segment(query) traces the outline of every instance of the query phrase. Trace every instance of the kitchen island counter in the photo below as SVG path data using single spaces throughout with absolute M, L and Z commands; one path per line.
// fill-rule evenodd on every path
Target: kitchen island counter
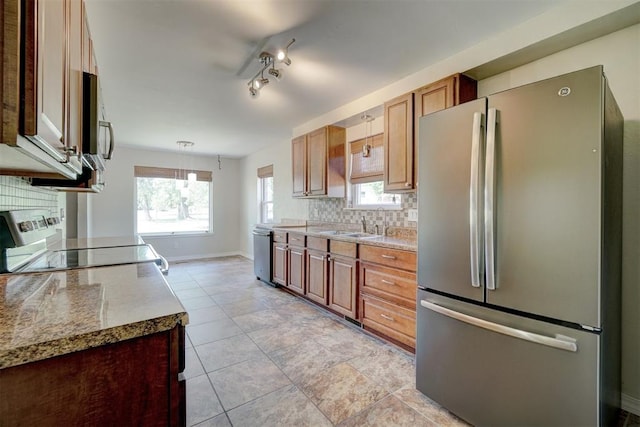
M 169 287 L 155 264 L 150 263 L 71 270 L 44 273 L 0 275 L 0 369 L 7 368 L 169 330 L 179 325 L 185 325 L 189 322 L 186 311 Z

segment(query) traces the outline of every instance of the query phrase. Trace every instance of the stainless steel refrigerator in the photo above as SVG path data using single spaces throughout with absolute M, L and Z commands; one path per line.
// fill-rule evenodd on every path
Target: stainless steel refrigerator
M 613 424 L 620 398 L 620 315 L 622 151 L 623 118 L 610 91 L 601 65 L 487 96 L 419 119 L 419 144 L 418 301 L 416 365 L 417 389 L 473 425 L 500 426 L 580 426 Z

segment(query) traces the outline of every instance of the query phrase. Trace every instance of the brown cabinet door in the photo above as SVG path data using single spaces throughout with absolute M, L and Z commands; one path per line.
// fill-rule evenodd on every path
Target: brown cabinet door
M 67 76 L 66 38 L 67 32 L 67 2 L 63 0 L 47 0 L 45 1 L 37 1 L 37 47 L 33 53 L 37 62 L 37 71 L 35 76 L 36 104 L 29 109 L 34 115 L 34 121 L 35 127 L 27 130 L 27 135 L 36 135 L 45 143 L 61 154 L 65 149 L 65 92 Z
M 306 135 L 302 135 L 292 140 L 292 171 L 293 193 L 293 197 L 302 197 L 307 195 L 307 144 Z
M 327 304 L 328 272 L 328 267 L 327 254 L 324 252 L 309 250 L 311 251 L 307 251 L 307 297 L 312 300 L 325 305 Z
M 325 127 L 316 130 L 307 135 L 307 157 L 308 179 L 308 195 L 324 195 L 327 193 L 326 186 L 328 144 L 327 133 L 327 128 Z
M 286 244 L 279 244 L 277 243 L 273 245 L 273 282 L 282 285 L 287 286 L 287 248 Z
M 68 43 L 69 49 L 68 54 L 69 60 L 68 99 L 67 106 L 68 110 L 67 145 L 70 147 L 75 147 L 77 153 L 81 155 L 82 149 L 82 120 L 83 116 L 82 105 L 83 54 L 82 50 L 83 37 L 86 24 L 84 18 L 84 10 L 82 0 L 69 0 Z
M 384 151 L 385 155 L 384 178 L 384 192 L 397 192 L 410 191 L 414 189 L 414 180 L 413 165 L 414 159 L 413 120 L 414 116 L 413 105 L 413 93 L 409 93 L 385 103 L 384 132 Z
M 357 319 L 357 260 L 350 258 L 337 256 L 332 254 L 329 266 L 329 307 L 338 312 L 353 319 Z
M 294 247 L 290 247 L 288 250 L 288 268 L 287 287 L 296 292 L 305 295 L 305 255 L 306 251 L 304 248 Z

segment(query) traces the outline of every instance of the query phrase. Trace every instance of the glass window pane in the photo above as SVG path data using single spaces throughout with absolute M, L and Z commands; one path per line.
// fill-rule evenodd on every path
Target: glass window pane
M 200 181 L 193 182 L 166 178 L 136 178 L 137 210 L 136 218 L 137 224 L 137 232 L 143 234 L 167 234 L 174 233 L 211 232 L 210 210 L 211 196 L 210 182 Z
M 401 200 L 401 196 L 397 194 L 383 193 L 383 181 L 375 181 L 375 182 L 356 184 L 353 185 L 353 198 L 355 206 L 400 206 Z

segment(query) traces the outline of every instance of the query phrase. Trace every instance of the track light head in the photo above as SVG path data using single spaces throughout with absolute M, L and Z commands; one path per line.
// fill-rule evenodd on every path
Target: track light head
M 254 99 L 258 98 L 260 93 L 259 90 L 258 90 L 252 86 L 250 86 L 249 89 L 250 96 L 253 100 Z
M 282 78 L 283 73 L 282 70 L 274 68 L 270 68 L 268 71 L 268 74 L 273 77 L 278 81 L 280 81 Z

